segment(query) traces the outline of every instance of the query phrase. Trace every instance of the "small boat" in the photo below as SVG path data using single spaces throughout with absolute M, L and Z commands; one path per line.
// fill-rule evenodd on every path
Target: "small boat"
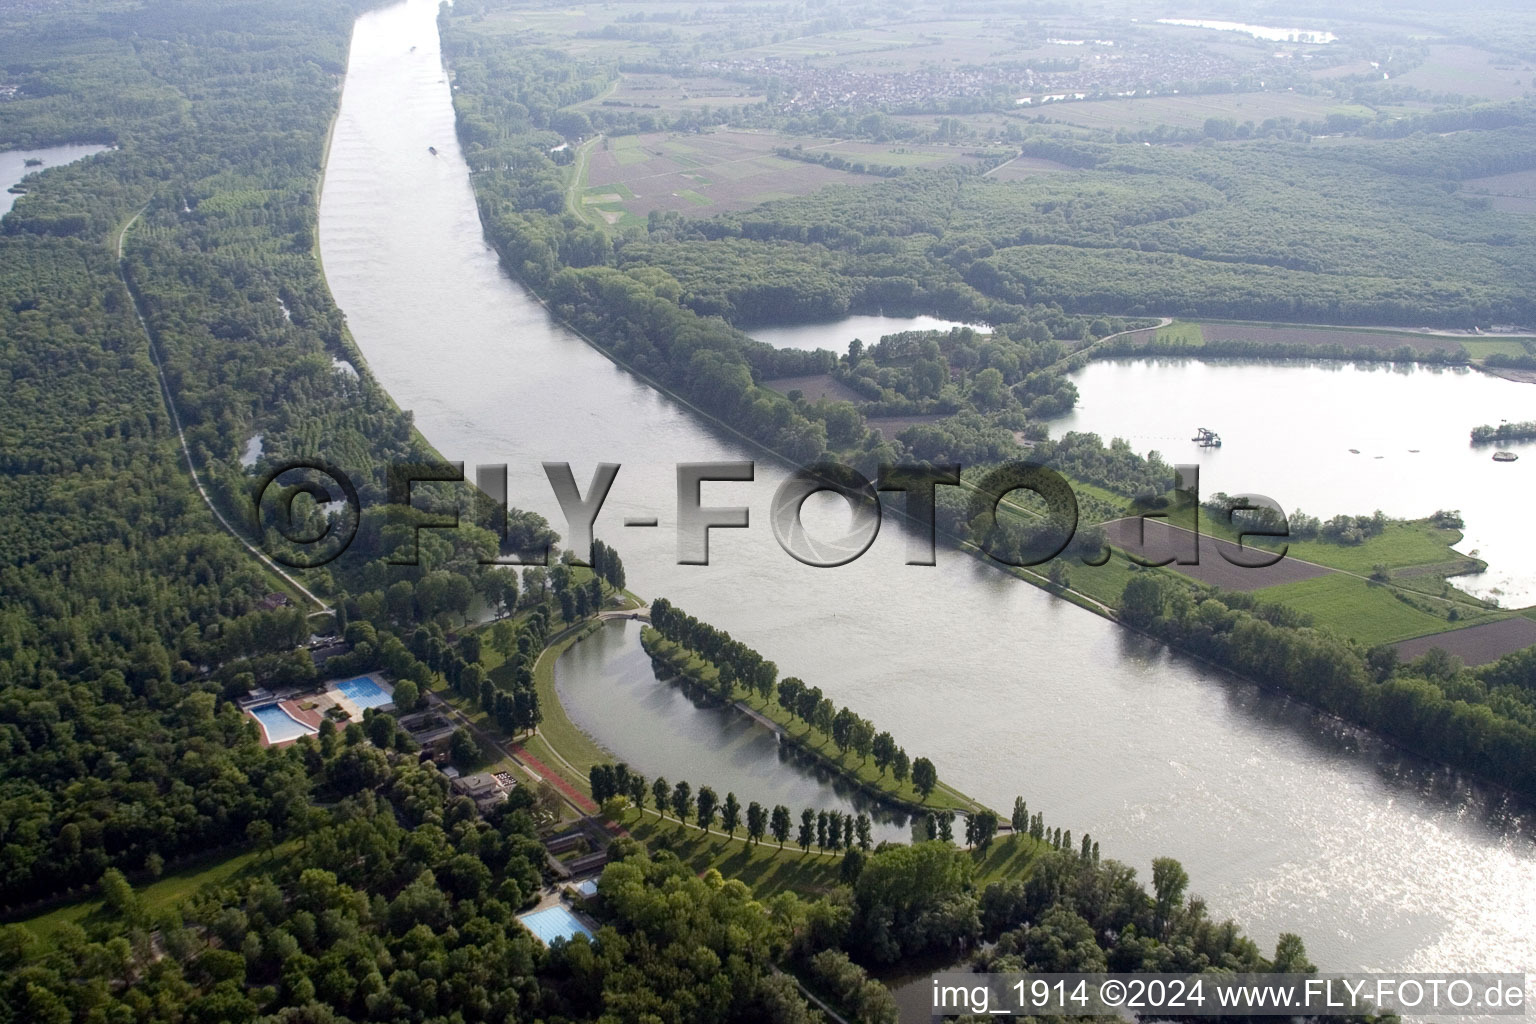
M 1352 448 L 1348 450 L 1352 454 L 1360 454 L 1360 450 Z
M 435 146 L 429 146 L 428 150 L 430 154 L 435 156 L 439 154 Z
M 1198 426 L 1196 435 L 1190 439 L 1202 447 L 1220 447 L 1222 443 L 1220 436 L 1214 431 L 1208 428 Z
M 1492 457 L 1493 460 L 1499 462 L 1512 462 L 1518 460 L 1518 455 L 1510 451 L 1501 450 L 1496 452 Z

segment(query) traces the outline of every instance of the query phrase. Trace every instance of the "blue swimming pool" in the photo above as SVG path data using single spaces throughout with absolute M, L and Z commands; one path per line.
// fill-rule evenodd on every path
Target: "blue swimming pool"
M 251 709 L 250 713 L 259 721 L 269 743 L 275 744 L 296 739 L 302 736 L 315 733 L 317 730 L 291 717 L 275 703 Z
M 358 677 L 353 679 L 337 682 L 331 687 L 355 703 L 360 708 L 372 708 L 391 703 L 393 699 L 391 694 L 368 677 Z
M 593 938 L 592 932 L 567 908 L 559 904 L 521 917 L 520 921 L 547 946 L 556 938 L 570 940 L 578 934 L 585 935 L 589 940 Z

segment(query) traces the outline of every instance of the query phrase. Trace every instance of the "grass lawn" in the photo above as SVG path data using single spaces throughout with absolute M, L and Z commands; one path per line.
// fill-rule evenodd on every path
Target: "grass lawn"
M 1068 584 L 1072 589 L 1110 606 L 1118 608 L 1125 587 L 1130 580 L 1140 573 L 1159 571 L 1135 566 L 1121 553 L 1116 551 L 1103 566 L 1092 566 L 1083 564 L 1079 557 L 1065 556 L 1069 574 Z M 1045 566 L 1036 567 L 1038 572 L 1048 572 L 1051 566 L 1048 562 Z
M 613 762 L 615 758 L 569 720 L 558 697 L 555 687 L 555 664 L 563 653 L 590 633 L 588 629 L 580 629 L 544 650 L 534 666 L 534 684 L 543 718 L 536 735 L 525 744 L 533 754 L 544 760 L 548 766 L 560 771 L 567 763 L 580 777 L 568 780 L 585 792 L 589 791 L 589 770 L 596 764 Z M 541 751 L 542 746 L 551 756 L 546 758 Z
M 1156 342 L 1188 346 L 1204 346 L 1204 334 L 1200 324 L 1192 322 L 1175 320 L 1174 322 L 1157 330 L 1155 337 Z
M 193 864 L 166 874 L 162 878 L 147 885 L 134 887 L 149 917 L 156 918 L 173 909 L 205 887 L 227 884 L 248 875 L 264 873 L 269 864 L 263 851 L 248 850 L 236 854 Z M 33 934 L 44 948 L 50 947 L 59 929 L 66 924 L 75 924 L 88 929 L 92 923 L 105 919 L 102 901 L 92 896 L 54 908 L 33 918 L 16 922 Z M 297 840 L 278 844 L 273 851 L 273 859 L 280 860 L 297 848 Z M 260 864 L 262 872 L 254 870 Z
M 654 811 L 637 812 L 632 809 L 626 812 L 620 822 L 653 852 L 669 849 L 698 873 L 715 867 L 726 878 L 738 878 L 750 885 L 761 899 L 785 890 L 814 895 L 829 890 L 839 882 L 842 854 L 803 851 L 791 841 L 780 851 L 771 837 L 756 845 L 746 843 L 743 832 L 733 839 L 682 826 L 670 817 L 659 820 Z M 972 852 L 977 890 L 992 881 L 1027 877 L 1039 855 L 1050 847 L 1026 835 L 1007 833 L 998 836 L 984 854 Z
M 571 722 L 564 712 L 555 689 L 554 666 L 564 652 L 601 625 L 594 620 L 586 620 L 573 626 L 562 622 L 556 613 L 552 621 L 553 639 L 540 654 L 534 666 L 534 683 L 543 719 L 536 734 L 517 741 L 531 754 L 579 790 L 589 794 L 588 772 L 594 764 L 611 762 L 615 758 Z M 482 664 L 494 685 L 503 690 L 511 688 L 511 675 L 504 656 L 493 647 L 491 633 L 500 622 L 509 622 L 515 630 L 532 610 L 526 609 L 512 617 L 480 627 Z M 438 694 L 490 735 L 503 736 L 494 720 L 475 702 L 460 697 L 444 684 Z M 621 592 L 621 608 L 643 608 L 646 603 L 628 590 Z M 573 585 L 584 585 L 593 577 L 590 568 L 572 566 Z M 612 588 L 605 584 L 605 591 L 610 601 L 614 595 Z
M 1466 557 L 1451 549 L 1451 544 L 1459 542 L 1462 537 L 1461 531 L 1440 529 L 1422 521 L 1399 525 L 1390 525 L 1379 535 L 1359 545 L 1343 545 L 1314 541 L 1290 542 L 1289 555 L 1347 571 L 1368 573 L 1379 563 L 1393 569 L 1456 562 Z
M 571 722 L 565 713 L 555 690 L 554 667 L 558 657 L 590 632 L 584 627 L 577 627 L 544 649 L 534 666 L 534 684 L 543 718 L 537 734 L 522 741 L 522 746 L 582 792 L 589 792 L 588 772 L 594 764 L 613 762 L 614 756 L 602 748 Z M 482 663 L 498 689 L 510 689 L 511 674 L 504 657 L 485 642 L 482 646 Z M 456 695 L 445 692 L 444 696 L 483 729 L 499 735 L 497 724 L 482 710 Z
M 1379 563 L 1392 569 L 1445 564 L 1462 561 L 1467 557 L 1452 549 L 1452 545 L 1461 541 L 1463 534 L 1458 530 L 1437 528 L 1426 519 L 1389 524 L 1381 534 L 1357 545 L 1336 544 L 1318 540 L 1274 540 L 1252 537 L 1245 539 L 1244 544 L 1277 549 L 1280 542 L 1286 544 L 1288 556 L 1345 571 L 1369 574 Z M 1206 535 L 1236 542 L 1238 530 L 1208 510 L 1201 508 L 1198 528 Z M 1188 528 L 1192 523 L 1191 509 L 1169 510 L 1167 522 Z
M 622 199 L 635 199 L 633 192 L 624 184 L 619 182 L 609 184 L 584 187 L 582 198 L 585 203 L 602 202 L 603 197 L 615 195 Z
M 793 718 L 772 698 L 765 699 L 738 686 L 733 693 L 734 699 L 782 727 L 787 735 L 806 749 L 819 755 L 848 776 L 909 804 L 942 809 L 962 809 L 982 806 L 974 800 L 940 781 L 925 801 L 913 787 L 910 778 L 899 783 L 886 771 L 883 775 L 872 760 L 863 761 L 853 752 L 841 753 L 830 737 L 806 723 Z M 650 649 L 666 660 L 673 670 L 714 691 L 719 671 L 710 663 L 650 630 L 645 634 L 653 640 Z
M 611 149 L 616 163 L 621 166 L 626 166 L 645 162 L 650 159 L 650 154 L 641 148 L 639 136 L 631 135 L 613 137 L 604 144 Z
M 842 856 L 801 850 L 791 842 L 781 852 L 770 838 L 756 845 L 746 843 L 743 830 L 735 839 L 703 832 L 695 827 L 684 827 L 670 817 L 659 821 L 654 811 L 639 812 L 629 810 L 620 822 L 653 852 L 668 849 L 698 873 L 715 867 L 725 878 L 738 878 L 752 887 L 759 899 L 787 890 L 813 895 L 825 892 L 838 883 Z
M 978 889 L 993 881 L 1024 878 L 1029 874 L 1037 857 L 1049 848 L 1048 844 L 1023 834 L 1015 834 L 1010 832 L 997 836 L 984 854 L 972 854 L 976 867 L 976 884 Z
M 837 155 L 842 155 L 851 162 L 883 164 L 891 166 L 918 167 L 949 159 L 948 155 L 942 153 L 918 151 L 901 151 L 895 149 L 860 151 L 844 150 L 834 147 L 825 147 Z
M 1490 355 L 1496 354 L 1515 356 L 1531 354 L 1527 345 L 1514 338 L 1496 340 L 1492 339 L 1481 340 L 1469 339 L 1460 342 L 1473 359 L 1484 359 Z
M 1260 599 L 1284 604 L 1311 615 L 1318 626 L 1325 626 L 1343 635 L 1369 645 L 1393 642 L 1474 623 L 1477 619 L 1469 618 L 1453 623 L 1409 605 L 1398 599 L 1390 588 L 1372 584 L 1358 577 L 1341 574 L 1329 575 L 1267 588 L 1255 592 Z
M 1275 92 L 1244 93 L 1194 94 L 1140 98 L 1057 103 L 1044 105 L 1052 119 L 1094 128 L 1135 130 L 1163 125 L 1198 128 L 1213 117 L 1259 122 L 1272 117 L 1288 117 L 1301 121 L 1322 120 L 1332 113 L 1372 118 L 1376 112 L 1368 107 L 1335 100 L 1327 97 Z

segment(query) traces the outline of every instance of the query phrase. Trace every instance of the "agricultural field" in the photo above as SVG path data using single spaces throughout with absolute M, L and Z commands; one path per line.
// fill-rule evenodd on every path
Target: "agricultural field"
M 1462 345 L 1473 359 L 1481 360 L 1495 354 L 1511 356 L 1530 355 L 1536 348 L 1536 341 L 1522 339 L 1518 337 L 1490 338 L 1469 339 L 1462 341 Z
M 853 162 L 926 167 L 976 163 L 959 147 L 863 143 L 763 132 L 722 130 L 702 133 L 662 132 L 600 139 L 589 151 L 582 186 L 584 204 L 600 207 L 609 226 L 623 226 L 625 214 L 642 221 L 652 210 L 679 211 L 692 216 L 747 209 L 766 201 L 808 194 L 830 184 L 872 182 L 883 179 L 774 155 L 774 149 L 799 147 L 804 152 L 830 151 Z
M 1171 570 L 1206 584 L 1226 590 L 1250 591 L 1308 580 L 1331 574 L 1331 569 L 1287 556 L 1264 568 L 1246 568 L 1232 564 L 1229 558 L 1241 561 L 1263 560 L 1250 550 L 1240 551 L 1237 545 L 1203 532 L 1198 538 L 1198 564 L 1168 566 Z M 1155 519 L 1124 518 L 1104 524 L 1107 537 L 1112 545 L 1149 561 L 1158 561 L 1170 557 L 1189 557 L 1197 540 L 1194 534 Z
M 1291 345 L 1301 348 L 1340 346 L 1347 348 L 1370 348 L 1388 352 L 1407 346 L 1418 352 L 1456 352 L 1464 348 L 1477 359 L 1493 351 L 1525 351 L 1518 340 L 1508 339 L 1486 342 L 1490 347 L 1485 351 L 1474 351 L 1473 346 L 1482 344 L 1472 336 L 1431 334 L 1409 331 L 1380 330 L 1318 326 L 1179 320 L 1157 330 L 1156 335 L 1136 333 L 1130 336 L 1136 344 L 1145 344 L 1154 339 L 1160 343 L 1200 348 L 1208 342 L 1245 341 L 1269 345 Z
M 1536 70 L 1530 62 L 1510 59 L 1480 48 L 1455 44 L 1431 45 L 1425 60 L 1407 72 L 1393 75 L 1392 81 L 1436 93 L 1459 94 L 1493 100 L 1511 100 L 1530 93 L 1536 84 Z
M 1356 573 L 1370 573 L 1378 564 L 1394 569 L 1447 564 L 1464 558 L 1450 546 L 1463 538 L 1459 530 L 1438 528 L 1426 521 L 1389 524 L 1380 534 L 1356 545 L 1335 544 L 1322 541 L 1288 541 L 1287 548 L 1289 556 Z
M 1412 660 L 1425 654 L 1434 648 L 1440 648 L 1471 666 L 1482 665 L 1496 660 L 1505 655 L 1536 644 L 1536 621 L 1521 615 L 1457 630 L 1414 638 L 1395 644 L 1402 660 Z
M 1033 103 L 1019 108 L 1021 113 L 1090 128 L 1109 130 L 1150 130 L 1165 125 L 1177 128 L 1200 129 L 1211 118 L 1230 119 L 1240 124 L 1251 121 L 1257 124 L 1271 118 L 1290 118 L 1300 121 L 1322 121 L 1332 114 L 1373 117 L 1375 113 L 1370 108 L 1321 96 L 1310 96 L 1288 92 L 1259 92 L 1205 95 L 1165 96 L 1100 100 L 1068 100 L 1041 104 L 1037 96 Z
M 1018 57 L 1018 50 L 987 32 L 987 22 L 958 20 L 938 22 L 913 21 L 891 26 L 877 26 L 798 37 L 742 51 L 733 56 L 744 58 L 775 58 L 842 67 L 864 71 L 899 72 L 933 64 L 978 64 Z
M 1247 545 L 1265 546 L 1275 550 L 1283 543 L 1289 556 L 1345 572 L 1367 574 L 1382 566 L 1392 572 L 1394 577 L 1408 578 L 1430 574 L 1447 566 L 1468 564 L 1477 561 L 1456 551 L 1453 546 L 1463 539 L 1462 531 L 1437 526 L 1428 519 L 1390 522 L 1382 532 L 1357 544 L 1341 544 L 1318 540 L 1276 539 L 1250 536 L 1243 542 Z M 1239 529 L 1203 506 L 1199 511 L 1199 531 L 1222 539 L 1236 541 Z M 1191 528 L 1192 512 L 1186 508 L 1169 511 L 1168 522 L 1186 529 Z M 1467 602 L 1482 608 L 1477 599 L 1462 594 Z
M 1259 595 L 1262 599 L 1286 605 L 1311 616 L 1318 625 L 1331 628 L 1345 636 L 1367 645 L 1395 642 L 1455 628 L 1455 624 L 1417 608 L 1399 597 L 1393 589 L 1350 574 L 1335 572 L 1313 578 L 1266 588 Z
M 1487 199 L 1492 208 L 1500 212 L 1522 214 L 1536 214 L 1536 171 L 1520 171 L 1511 173 L 1468 179 L 1462 182 L 1462 194 Z
M 1375 75 L 1379 77 L 1379 67 L 1377 63 L 1362 58 L 1331 66 L 1316 69 L 1311 72 L 1311 78 L 1321 81 L 1352 76 L 1365 75 Z
M 1202 327 L 1199 323 L 1188 321 L 1175 321 L 1156 331 L 1155 340 L 1160 343 L 1194 347 L 1203 346 L 1205 339 Z M 1130 336 L 1139 343 L 1149 340 L 1139 332 Z
M 858 403 L 865 400 L 858 392 L 829 374 L 810 375 L 772 379 L 763 381 L 763 385 L 782 394 L 788 394 L 793 391 L 799 390 L 807 402 L 813 403 L 825 399 L 829 401 L 846 401 Z
M 1339 345 L 1349 348 L 1371 348 L 1388 352 L 1406 345 L 1418 352 L 1457 352 L 1463 345 L 1461 337 L 1399 331 L 1338 328 L 1301 325 L 1269 325 L 1217 322 L 1204 322 L 1198 325 L 1206 341 L 1232 340 L 1257 342 L 1264 344 L 1287 344 L 1302 347 L 1321 347 Z
M 987 172 L 986 177 L 1004 181 L 1017 181 L 1041 174 L 1047 174 L 1073 170 L 1069 166 L 1048 159 L 1036 157 L 1017 157 Z
M 621 184 L 589 186 L 581 190 L 577 196 L 582 214 L 588 218 L 600 217 L 605 225 L 612 227 L 623 227 L 631 225 L 640 225 L 644 222 L 626 208 L 626 203 L 633 201 L 634 195 L 627 187 Z
M 879 430 L 883 437 L 890 439 L 914 426 L 936 423 L 945 417 L 939 414 L 916 414 L 914 415 L 904 415 L 873 417 L 868 417 L 866 421 L 869 427 Z
M 764 98 L 741 83 L 704 75 L 675 76 L 670 74 L 625 72 L 620 74 L 619 79 L 608 93 L 574 106 L 579 110 L 599 106 L 635 107 L 645 109 L 659 108 L 670 109 L 704 106 L 729 106 L 760 103 Z

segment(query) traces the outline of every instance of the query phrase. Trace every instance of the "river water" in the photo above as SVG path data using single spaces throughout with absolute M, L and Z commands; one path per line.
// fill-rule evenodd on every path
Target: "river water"
M 656 776 L 712 786 L 722 800 L 727 792 L 735 792 L 744 806 L 755 799 L 768 807 L 781 803 L 790 807 L 797 821 L 802 807 L 871 814 L 873 840 L 910 841 L 909 817 L 882 809 L 833 774 L 813 767 L 791 744 L 779 744 L 771 731 L 727 707 L 698 707 L 679 685 L 658 685 L 650 660 L 639 643 L 640 623 L 627 620 L 608 622 L 602 630 L 571 648 L 556 664 L 555 683 L 562 704 L 573 723 L 591 735 L 603 735 L 611 754 Z M 626 727 L 617 731 L 611 726 L 619 707 Z M 701 748 L 710 751 L 707 757 L 698 756 Z
M 1308 712 L 1127 633 L 1109 622 L 952 552 L 940 552 L 937 568 L 908 567 L 898 531 L 888 531 L 862 559 L 833 571 L 804 567 L 779 549 L 764 519 L 782 469 L 759 459 L 755 483 L 706 483 L 704 504 L 752 506 L 752 528 L 714 531 L 709 566 L 677 566 L 674 463 L 757 456 L 704 427 L 549 320 L 541 306 L 501 272 L 480 231 L 439 57 L 432 0 L 409 1 L 359 18 L 322 197 L 321 244 L 328 280 L 373 371 L 445 456 L 470 463 L 507 463 L 511 501 L 561 521 L 540 460 L 570 461 L 583 489 L 596 461 L 623 464 L 597 530 L 623 554 L 632 590 L 669 597 L 890 730 L 910 753 L 931 756 L 945 780 L 1005 811 L 1019 793 L 1053 825 L 1091 832 L 1104 851 L 1147 874 L 1154 855 L 1179 857 L 1216 914 L 1233 916 L 1265 947 L 1283 930 L 1302 933 L 1314 960 L 1328 969 L 1536 969 L 1536 845 L 1522 816 L 1434 771 L 1319 723 Z M 631 758 L 648 775 L 676 737 L 647 741 L 632 712 L 644 689 L 613 684 L 607 711 L 589 722 L 601 742 L 653 752 Z M 714 725 L 698 719 L 695 786 L 730 760 Z M 661 527 L 625 529 L 624 517 L 655 515 Z

